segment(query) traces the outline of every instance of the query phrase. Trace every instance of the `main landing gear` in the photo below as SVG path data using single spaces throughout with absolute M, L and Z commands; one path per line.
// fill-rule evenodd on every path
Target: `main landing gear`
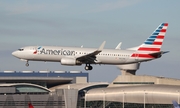
M 29 65 L 28 60 L 25 65 L 28 67 Z
M 86 64 L 85 69 L 86 70 L 92 70 L 93 68 L 90 64 Z

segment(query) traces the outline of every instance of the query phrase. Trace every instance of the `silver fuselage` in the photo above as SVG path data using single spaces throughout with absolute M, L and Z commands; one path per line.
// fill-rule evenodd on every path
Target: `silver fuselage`
M 23 47 L 21 51 L 19 50 L 13 52 L 12 54 L 16 57 L 22 60 L 35 61 L 44 61 L 57 62 L 61 62 L 61 59 L 64 58 L 77 58 L 85 55 L 91 53 L 97 49 L 95 48 L 87 48 L 71 47 L 67 47 L 49 46 L 40 46 L 42 47 L 34 46 L 30 46 L 26 47 Z M 148 61 L 153 59 L 151 58 L 140 58 L 139 59 L 138 54 L 140 52 L 132 50 L 127 50 L 109 49 L 103 49 L 100 53 L 96 55 L 96 62 L 93 64 L 107 64 L 114 65 L 129 64 L 134 63 Z M 137 57 L 131 57 L 133 53 L 137 53 Z M 141 53 L 143 53 L 142 51 Z

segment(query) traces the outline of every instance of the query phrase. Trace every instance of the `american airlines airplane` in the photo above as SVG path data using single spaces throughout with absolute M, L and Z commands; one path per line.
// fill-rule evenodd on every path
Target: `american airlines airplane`
M 168 23 L 163 23 L 158 26 L 158 28 L 139 46 L 135 47 L 126 49 L 127 50 L 122 50 L 119 48 L 121 44 L 121 43 L 114 49 L 104 49 L 105 43 L 105 41 L 101 44 L 99 48 L 91 48 L 75 47 L 71 47 L 51 46 L 29 46 L 21 48 L 16 51 L 13 52 L 12 55 L 24 61 L 26 61 L 26 66 L 30 66 L 29 65 L 28 61 L 44 61 L 55 62 L 59 62 L 63 65 L 65 65 L 72 66 L 85 64 L 85 70 L 91 70 L 94 68 L 90 65 L 93 64 L 102 64 L 117 65 L 130 64 L 144 62 L 156 59 L 161 57 L 162 55 L 163 54 L 169 52 L 167 51 L 161 51 L 161 47 L 165 36 L 166 30 L 168 26 Z

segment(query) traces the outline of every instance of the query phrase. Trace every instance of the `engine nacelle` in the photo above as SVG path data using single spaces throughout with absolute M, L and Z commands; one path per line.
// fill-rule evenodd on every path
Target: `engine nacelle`
M 82 65 L 82 62 L 79 61 L 74 58 L 62 58 L 61 61 L 62 66 L 63 65 L 67 65 L 71 66 L 76 65 Z

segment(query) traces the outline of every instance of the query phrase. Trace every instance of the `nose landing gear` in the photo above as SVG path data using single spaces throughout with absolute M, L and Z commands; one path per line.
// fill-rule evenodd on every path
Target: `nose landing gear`
M 25 65 L 28 67 L 29 65 L 28 60 Z
M 90 64 L 86 64 L 85 69 L 86 70 L 92 70 L 93 68 Z

